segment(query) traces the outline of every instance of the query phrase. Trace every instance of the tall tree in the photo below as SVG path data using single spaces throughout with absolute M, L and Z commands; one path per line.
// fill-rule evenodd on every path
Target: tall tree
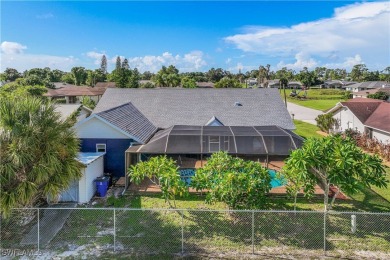
M 331 209 L 340 191 L 345 191 L 349 193 L 357 192 L 361 187 L 369 187 L 372 185 L 380 187 L 387 187 L 388 182 L 385 177 L 385 171 L 382 165 L 381 159 L 376 155 L 367 154 L 357 147 L 353 140 L 339 136 L 330 136 L 322 138 L 310 138 L 306 140 L 302 148 L 293 151 L 285 164 L 285 176 L 288 180 L 287 188 L 292 183 L 296 182 L 298 178 L 306 180 L 311 183 L 317 181 L 324 191 L 324 202 L 325 210 Z M 330 187 L 335 184 L 338 188 L 330 202 L 329 201 Z M 310 189 L 306 190 L 307 193 L 314 194 L 314 186 L 310 184 Z
M 383 74 L 383 78 L 386 82 L 390 82 L 390 66 L 386 67 L 382 72 Z
M 262 84 L 268 80 L 270 79 L 270 74 L 269 76 L 270 70 L 270 64 L 267 64 L 265 67 L 261 65 L 259 66 L 258 79 L 258 85 Z
M 214 87 L 217 88 L 240 88 L 242 87 L 239 81 L 235 79 L 227 78 L 229 77 L 224 77 L 216 83 L 215 83 Z
M 280 84 L 283 89 L 285 102 L 285 106 L 287 107 L 287 99 L 286 92 L 286 88 L 288 84 L 288 82 L 287 78 L 283 77 L 284 78 L 281 78 L 279 82 L 280 82 Z
M 101 59 L 100 70 L 103 74 L 107 74 L 107 59 L 105 55 L 103 55 Z
M 313 84 L 315 80 L 314 73 L 310 71 L 309 71 L 307 67 L 304 67 L 303 70 L 300 71 L 299 74 L 296 75 L 296 77 L 305 87 L 309 87 Z
M 129 68 L 129 63 L 127 58 L 125 58 L 122 63 L 121 67 L 125 69 L 129 69 L 130 67 Z
M 54 70 L 52 70 L 49 74 L 50 83 L 51 82 L 61 82 L 61 80 L 62 76 L 66 73 L 60 70 L 56 69 Z
M 79 142 L 72 128 L 74 122 L 70 120 L 63 121 L 60 116 L 55 110 L 54 104 L 43 99 L 28 96 L 24 97 L 1 99 L 0 104 L 0 178 L 1 189 L 0 208 L 3 215 L 8 215 L 13 207 L 33 206 L 40 199 L 45 199 L 49 196 L 54 198 L 67 188 L 73 180 L 77 180 L 81 175 L 81 165 L 76 159 L 79 148 Z
M 119 70 L 122 66 L 121 60 L 120 56 L 117 56 L 116 61 L 116 63 L 115 70 Z
M 18 78 L 21 78 L 22 76 L 23 75 L 16 70 L 17 69 L 11 68 L 6 68 L 4 72 L 5 80 L 10 81 L 14 81 Z
M 186 76 L 181 79 L 181 84 L 183 88 L 196 88 L 197 86 L 196 81 L 194 79 L 187 76 Z
M 365 64 L 358 64 L 354 66 L 353 66 L 352 70 L 350 74 L 350 76 L 353 81 L 356 81 L 361 82 L 363 79 L 364 73 L 368 71 L 368 70 Z
M 214 69 L 216 68 L 211 68 L 206 74 L 209 81 L 215 83 L 222 79 L 222 78 L 226 76 L 226 74 L 224 70 L 220 68 Z
M 164 87 L 176 87 L 180 85 L 180 77 L 178 73 L 179 72 L 177 68 L 175 66 L 171 65 L 168 67 L 162 66 L 162 69 L 156 73 L 152 79 L 152 80 L 157 86 Z
M 74 79 L 76 85 L 79 86 L 83 84 L 86 84 L 87 76 L 88 76 L 87 72 L 84 67 L 73 67 L 71 70 L 72 75 Z

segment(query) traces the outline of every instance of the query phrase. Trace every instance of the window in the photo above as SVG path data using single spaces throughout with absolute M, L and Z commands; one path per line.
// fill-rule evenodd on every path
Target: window
M 218 136 L 209 136 L 209 152 L 216 152 L 220 151 L 220 137 Z
M 106 144 L 96 144 L 96 152 L 106 152 Z
M 226 151 L 229 151 L 229 136 L 224 136 L 224 149 L 222 150 Z

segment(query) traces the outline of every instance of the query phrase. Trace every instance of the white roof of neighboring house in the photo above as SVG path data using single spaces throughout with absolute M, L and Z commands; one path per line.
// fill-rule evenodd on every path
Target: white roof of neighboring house
M 56 107 L 55 111 L 59 112 L 61 114 L 61 118 L 62 120 L 66 120 L 71 114 L 75 112 L 80 108 L 85 110 L 90 113 L 92 113 L 92 110 L 86 107 L 81 104 L 57 104 Z

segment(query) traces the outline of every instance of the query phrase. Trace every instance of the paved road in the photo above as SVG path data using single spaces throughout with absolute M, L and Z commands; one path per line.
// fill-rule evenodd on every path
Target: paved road
M 294 114 L 294 119 L 300 120 L 308 123 L 315 124 L 316 124 L 315 118 L 319 115 L 324 113 L 322 111 L 309 108 L 298 105 L 288 102 L 287 103 L 287 108 L 290 114 Z

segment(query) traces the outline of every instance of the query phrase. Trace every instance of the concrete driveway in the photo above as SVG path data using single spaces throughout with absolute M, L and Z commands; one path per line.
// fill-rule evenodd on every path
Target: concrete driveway
M 290 115 L 294 114 L 294 119 L 300 120 L 302 121 L 316 125 L 316 123 L 315 118 L 319 115 L 324 113 L 322 111 L 309 108 L 298 105 L 288 102 L 287 103 L 287 110 L 289 111 Z

